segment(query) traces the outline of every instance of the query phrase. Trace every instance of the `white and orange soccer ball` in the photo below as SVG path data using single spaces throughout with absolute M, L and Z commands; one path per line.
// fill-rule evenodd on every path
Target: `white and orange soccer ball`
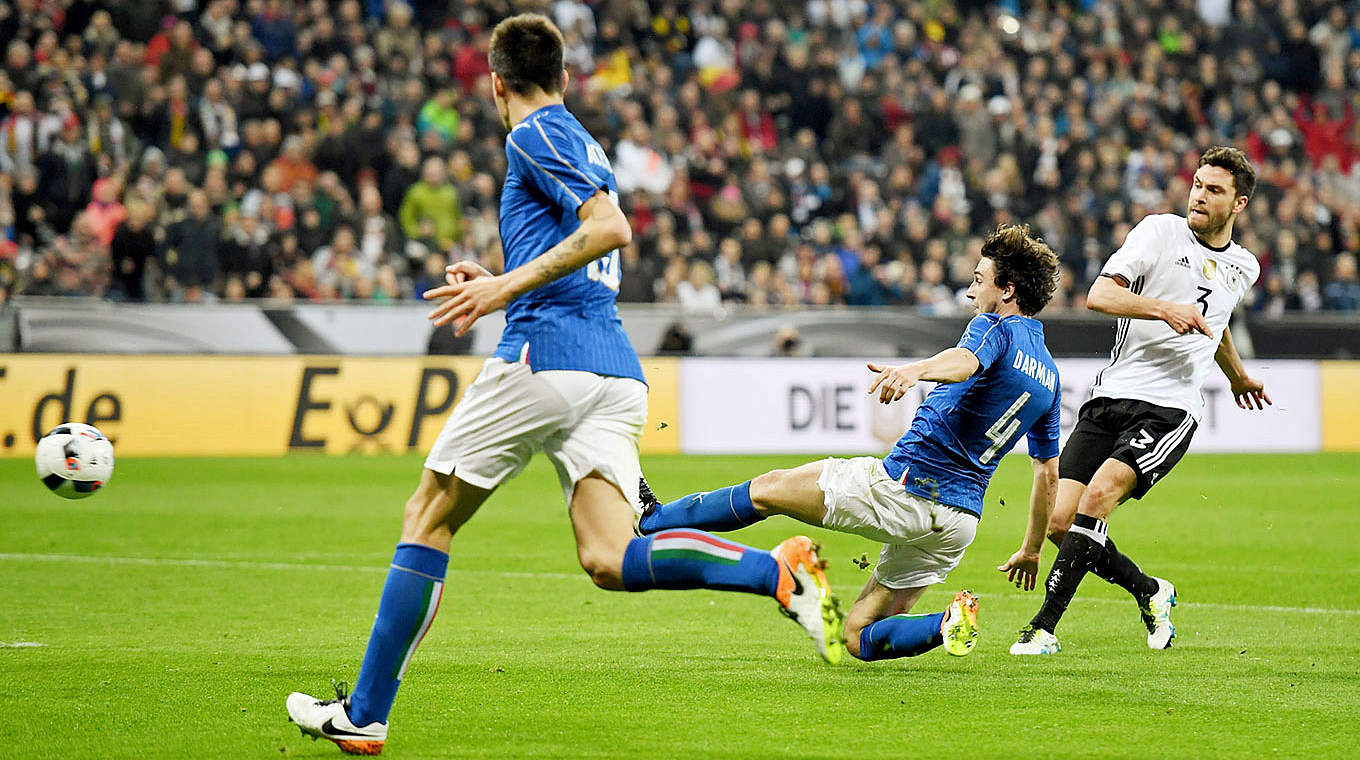
M 35 461 L 39 479 L 54 493 L 69 499 L 85 498 L 97 492 L 109 483 L 114 467 L 114 456 L 112 444 L 97 428 L 87 424 L 68 422 L 57 426 L 38 442 L 35 455 Z

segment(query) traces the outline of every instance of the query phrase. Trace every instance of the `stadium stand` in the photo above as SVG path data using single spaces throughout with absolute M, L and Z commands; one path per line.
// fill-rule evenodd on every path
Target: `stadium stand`
M 185 0 L 103 3 L 86 0 L 20 0 L 0 4 L 0 304 L 12 294 L 92 296 L 127 301 L 407 302 L 439 276 L 446 261 L 471 258 L 498 270 L 497 186 L 504 171 L 503 130 L 490 100 L 485 56 L 490 25 L 513 10 L 540 9 L 563 28 L 572 80 L 567 106 L 606 144 L 636 234 L 624 257 L 621 301 L 672 303 L 698 311 L 726 301 L 760 305 L 913 305 L 932 315 L 956 312 L 981 235 L 1003 221 L 1029 221 L 1061 255 L 1065 269 L 1055 306 L 1077 306 L 1100 265 L 1142 214 L 1179 209 L 1200 148 L 1227 142 L 1247 149 L 1261 177 L 1238 240 L 1263 261 L 1254 307 L 1265 318 L 1292 311 L 1355 311 L 1360 305 L 1360 3 L 1313 0 L 1097 0 L 1024 2 L 809 0 L 469 2 Z

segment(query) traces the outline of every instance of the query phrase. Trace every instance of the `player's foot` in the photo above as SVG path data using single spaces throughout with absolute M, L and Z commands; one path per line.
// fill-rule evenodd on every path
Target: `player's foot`
M 633 526 L 635 534 L 640 537 L 644 535 L 640 526 L 640 520 L 660 506 L 660 502 L 654 494 L 644 476 L 640 476 L 639 489 L 638 494 L 641 511 L 636 513 Z
M 1030 625 L 1026 625 L 1020 632 L 1018 639 L 1010 648 L 1009 652 L 1013 655 L 1043 655 L 1056 654 L 1061 650 L 1057 637 L 1052 633 L 1043 629 L 1037 629 Z
M 838 601 L 832 592 L 824 572 L 825 563 L 817 554 L 818 546 L 807 536 L 795 536 L 779 544 L 771 552 L 779 565 L 780 575 L 777 586 L 776 598 L 785 614 L 803 627 L 812 638 L 821 656 L 832 665 L 841 661 L 845 648 L 842 632 L 844 622 Z
M 1170 619 L 1171 608 L 1177 605 L 1175 589 L 1170 582 L 1160 578 L 1154 578 L 1158 584 L 1158 591 L 1145 600 L 1141 601 L 1139 606 L 1141 615 L 1148 632 L 1147 644 L 1149 648 L 1157 650 L 1170 648 L 1175 637 L 1175 630 Z
M 973 648 L 978 637 L 977 611 L 978 603 L 977 597 L 969 591 L 965 590 L 957 593 L 945 612 L 941 625 L 941 631 L 946 652 L 951 655 L 962 656 L 969 654 Z
M 322 738 L 332 741 L 345 753 L 359 755 L 378 755 L 382 751 L 387 733 L 387 723 L 374 722 L 362 727 L 357 727 L 351 722 L 347 713 L 349 701 L 345 684 L 337 684 L 335 699 L 322 700 L 299 692 L 291 693 L 285 701 L 290 720 L 298 725 L 304 736 L 311 735 L 313 739 Z

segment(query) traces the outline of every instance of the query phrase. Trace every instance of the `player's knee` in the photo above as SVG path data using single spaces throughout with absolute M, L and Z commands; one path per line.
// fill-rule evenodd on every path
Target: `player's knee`
M 776 511 L 776 503 L 785 481 L 789 477 L 790 470 L 775 470 L 763 474 L 753 479 L 750 486 L 750 498 L 755 511 L 762 516 L 767 516 Z
M 1078 513 L 1099 516 L 1107 515 L 1118 503 L 1124 494 L 1121 488 L 1112 483 L 1092 482 L 1083 493 L 1078 509 Z
M 856 658 L 860 658 L 860 636 L 864 627 L 863 625 L 853 620 L 847 619 L 844 625 L 843 634 L 847 651 Z
M 624 588 L 621 577 L 622 564 L 621 557 L 616 557 L 609 553 L 593 549 L 582 548 L 578 553 L 578 559 L 582 568 L 586 572 L 597 587 L 610 590 L 620 590 Z

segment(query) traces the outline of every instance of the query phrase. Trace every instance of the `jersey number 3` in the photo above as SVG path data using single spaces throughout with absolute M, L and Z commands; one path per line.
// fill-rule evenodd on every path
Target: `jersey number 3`
M 1024 406 L 1032 395 L 1027 391 L 1020 395 L 986 432 L 986 437 L 993 443 L 983 453 L 978 460 L 980 464 L 988 464 L 1017 431 L 1020 425 L 1020 421 L 1014 418 Z
M 1200 297 L 1196 299 L 1196 302 L 1200 304 L 1202 308 L 1202 316 L 1207 317 L 1207 312 L 1209 307 L 1208 298 L 1214 292 L 1209 288 L 1201 286 L 1197 286 L 1197 288 L 1201 293 Z

